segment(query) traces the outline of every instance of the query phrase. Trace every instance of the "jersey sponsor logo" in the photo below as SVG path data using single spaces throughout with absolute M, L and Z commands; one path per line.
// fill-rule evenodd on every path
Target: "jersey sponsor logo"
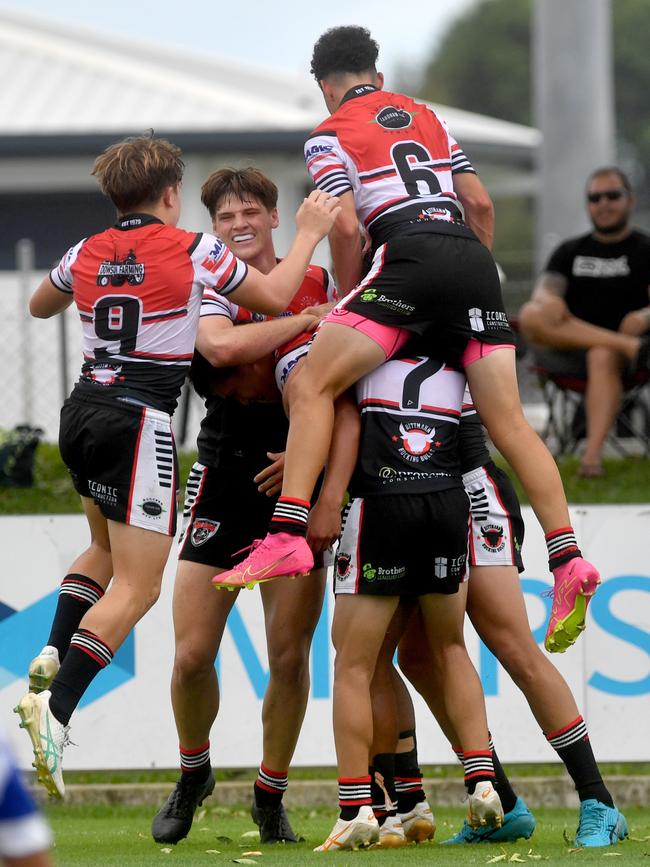
M 468 314 L 471 330 L 476 333 L 480 333 L 489 330 L 497 330 L 509 326 L 507 315 L 502 311 L 484 311 L 479 308 L 468 308 Z
M 380 566 L 376 567 L 371 563 L 364 563 L 361 570 L 362 577 L 366 582 L 371 583 L 376 580 L 381 581 L 391 581 L 403 578 L 406 574 L 406 567 L 402 565 L 385 568 Z
M 88 484 L 90 495 L 96 502 L 100 502 L 109 505 L 117 505 L 119 493 L 117 487 L 111 486 L 94 480 L 88 479 Z
M 220 522 L 199 518 L 194 521 L 190 536 L 190 542 L 195 547 L 199 547 L 204 544 L 217 533 L 220 527 Z
M 87 367 L 83 366 L 81 379 L 102 385 L 109 386 L 124 379 L 121 373 L 121 365 L 97 364 Z
M 138 505 L 142 512 L 148 517 L 158 519 L 166 511 L 163 502 L 156 498 L 148 498 Z
M 201 266 L 212 273 L 216 273 L 220 264 L 219 262 L 224 246 L 222 242 L 215 238 L 215 243 L 205 259 L 201 262 Z
M 503 526 L 498 524 L 486 524 L 480 527 L 480 534 L 477 538 L 481 543 L 484 550 L 491 553 L 496 553 L 500 552 L 504 549 L 506 544 L 504 535 Z
M 411 126 L 415 115 L 405 110 L 389 105 L 379 110 L 372 122 L 377 124 L 384 129 L 391 130 L 400 130 L 405 129 Z
M 432 443 L 436 448 L 441 445 L 440 441 L 435 440 L 436 428 L 420 422 L 411 422 L 399 425 L 399 438 L 396 434 L 392 438 L 393 442 L 401 441 L 401 446 L 398 450 L 400 455 L 406 460 L 413 463 L 428 460 Z
M 329 153 L 333 151 L 333 146 L 329 145 L 324 145 L 316 144 L 305 150 L 305 158 L 308 159 L 316 155 Z
M 604 278 L 623 277 L 630 276 L 630 268 L 627 255 L 623 255 L 617 258 L 604 258 L 585 256 L 576 256 L 573 262 L 572 271 L 573 276 L 580 277 Z
M 116 287 L 122 286 L 126 283 L 131 286 L 139 285 L 143 283 L 145 276 L 145 264 L 137 262 L 135 254 L 132 249 L 123 260 L 110 260 L 106 259 L 101 262 L 98 271 L 96 281 L 97 285 L 104 287 L 110 285 Z
M 365 303 L 374 302 L 380 306 L 388 308 L 397 313 L 404 315 L 409 315 L 415 311 L 415 307 L 405 303 L 398 299 L 388 297 L 383 294 L 378 294 L 374 288 L 370 287 L 363 291 L 359 297 L 360 301 Z
M 434 574 L 436 578 L 441 579 L 449 577 L 459 577 L 464 573 L 466 560 L 466 553 L 459 556 L 451 558 L 443 557 L 436 557 L 434 560 Z
M 421 210 L 417 217 L 417 221 L 440 220 L 451 222 L 456 222 L 450 210 L 432 207 L 429 207 Z

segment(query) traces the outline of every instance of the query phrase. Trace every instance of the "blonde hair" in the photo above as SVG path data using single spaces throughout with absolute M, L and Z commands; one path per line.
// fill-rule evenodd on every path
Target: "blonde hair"
M 104 194 L 108 196 L 115 205 L 119 213 L 126 213 L 142 205 L 158 202 L 166 187 L 175 186 L 181 182 L 184 168 L 180 149 L 168 141 L 148 135 L 129 137 L 108 147 L 95 161 L 91 174 L 96 177 Z

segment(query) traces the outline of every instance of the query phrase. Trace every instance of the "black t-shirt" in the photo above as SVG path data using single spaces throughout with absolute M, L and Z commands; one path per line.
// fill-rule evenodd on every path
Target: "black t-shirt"
M 613 330 L 617 330 L 626 313 L 649 306 L 650 266 L 650 236 L 634 229 L 626 239 L 616 243 L 603 243 L 595 239 L 591 233 L 565 242 L 553 252 L 547 264 L 546 271 L 562 274 L 568 281 L 565 299 L 570 311 L 577 317 L 593 324 Z

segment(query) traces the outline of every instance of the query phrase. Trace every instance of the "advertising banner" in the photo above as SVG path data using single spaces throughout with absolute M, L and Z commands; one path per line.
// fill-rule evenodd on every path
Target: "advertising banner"
M 650 761 L 648 722 L 650 718 L 650 562 L 647 545 L 650 534 L 650 507 L 629 505 L 573 508 L 572 519 L 584 555 L 601 569 L 603 581 L 589 608 L 587 631 L 567 653 L 550 657 L 567 681 L 587 722 L 597 758 L 602 761 Z M 158 603 L 135 628 L 110 665 L 96 679 L 72 719 L 71 736 L 76 745 L 65 750 L 64 762 L 67 769 L 114 768 L 166 768 L 178 766 L 178 744 L 168 695 L 174 652 L 171 604 L 176 554 L 171 554 Z M 3 565 L 0 581 L 0 723 L 10 734 L 25 768 L 32 764 L 28 738 L 17 731 L 18 717 L 10 712 L 25 691 L 28 662 L 46 642 L 61 580 L 73 560 L 89 543 L 85 520 L 80 516 L 0 517 L 0 547 Z M 223 767 L 256 766 L 261 758 L 261 706 L 268 675 L 262 610 L 258 591 L 242 591 L 231 614 L 217 663 L 221 689 L 221 709 L 211 735 L 213 765 Z M 489 723 L 496 746 L 504 763 L 556 760 L 520 691 L 467 624 L 467 644 L 484 686 Z M 294 761 L 295 765 L 334 765 L 335 756 L 331 725 L 333 653 L 329 637 L 333 600 L 330 586 L 312 647 L 310 700 Z M 526 536 L 523 551 L 526 568 L 521 580 L 534 639 L 542 644 L 552 600 L 543 594 L 552 587 L 542 533 L 530 509 L 524 509 Z M 416 696 L 419 756 L 422 763 L 451 763 L 455 758 L 423 702 Z M 493 602 L 496 611 L 501 604 L 496 581 Z

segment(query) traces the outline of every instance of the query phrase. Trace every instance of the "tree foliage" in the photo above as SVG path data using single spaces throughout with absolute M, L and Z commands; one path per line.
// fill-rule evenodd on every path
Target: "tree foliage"
M 420 95 L 427 99 L 521 123 L 532 123 L 531 31 L 532 27 L 532 0 L 484 0 L 454 22 L 426 69 Z M 650 53 L 647 47 L 647 39 L 650 32 L 650 3 L 646 0 L 612 0 L 615 104 L 618 133 L 650 175 L 650 113 L 648 109 L 648 86 L 650 82 Z

